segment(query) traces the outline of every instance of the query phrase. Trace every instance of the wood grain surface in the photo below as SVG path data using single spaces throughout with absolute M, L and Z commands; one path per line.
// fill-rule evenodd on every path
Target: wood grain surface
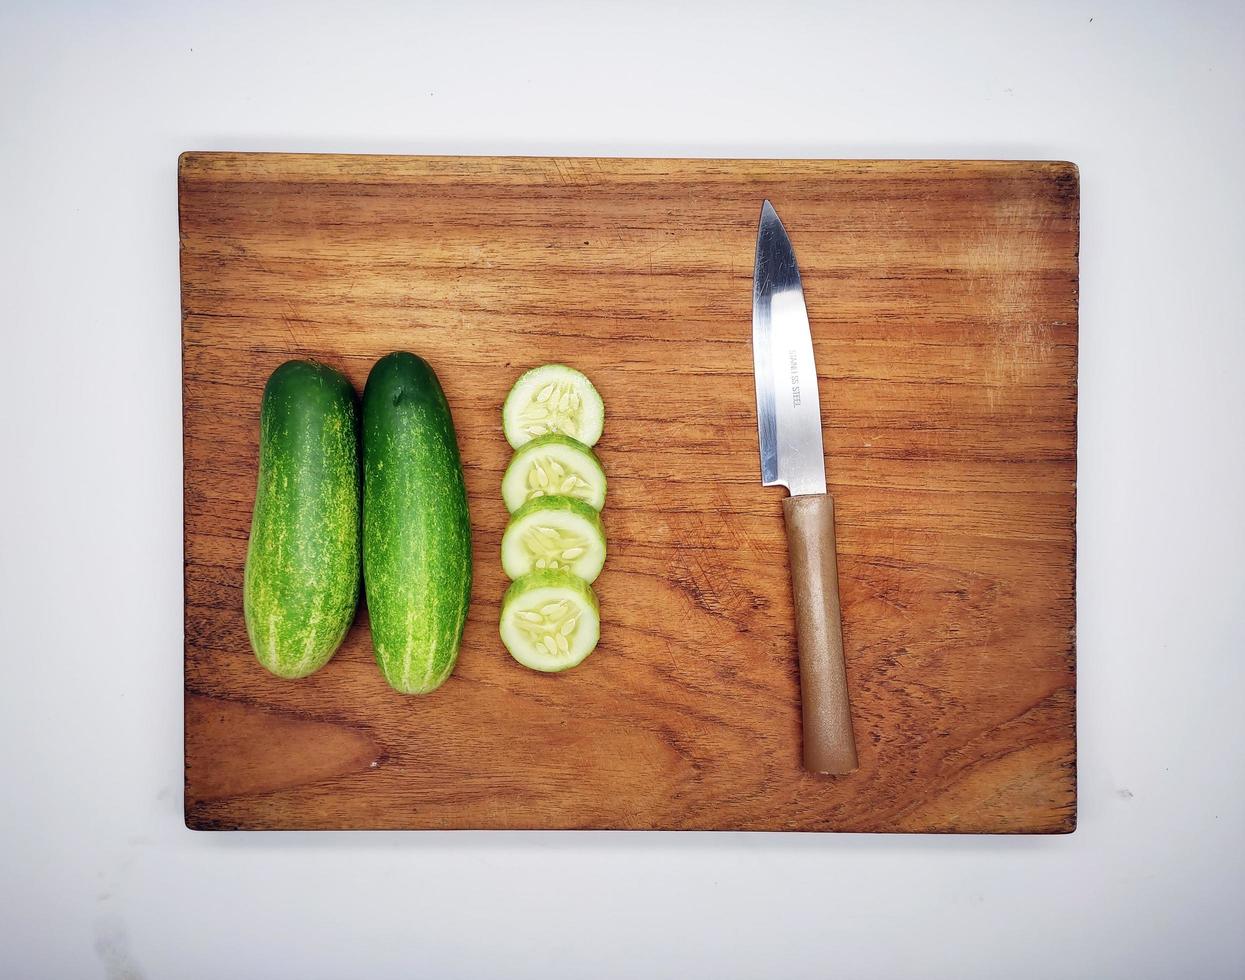
M 186 821 L 193 828 L 636 828 L 949 832 L 1067 832 L 1075 827 L 1074 533 L 1076 436 L 1078 175 L 1070 163 L 419 158 L 191 153 L 181 157 L 179 177 L 184 358 Z M 442 689 L 421 699 L 389 690 L 373 660 L 365 609 L 330 665 L 305 681 L 277 680 L 251 654 L 242 617 L 242 571 L 255 486 L 260 393 L 270 371 L 290 357 L 314 357 L 344 371 L 360 391 L 373 360 L 396 348 L 420 353 L 436 367 L 451 404 L 464 457 L 474 539 L 475 587 L 459 667 Z M 845 778 L 814 777 L 802 771 L 793 611 L 779 491 L 760 488 L 750 342 L 751 271 L 757 218 L 763 197 L 774 201 L 800 257 L 819 373 L 829 489 L 836 499 L 843 630 L 861 768 Z M 591 375 L 609 413 L 598 451 L 608 474 L 609 559 L 597 586 L 604 621 L 601 646 L 580 668 L 552 677 L 514 664 L 497 637 L 504 510 L 498 485 L 510 454 L 499 425 L 501 401 L 521 370 L 546 361 L 568 361 Z

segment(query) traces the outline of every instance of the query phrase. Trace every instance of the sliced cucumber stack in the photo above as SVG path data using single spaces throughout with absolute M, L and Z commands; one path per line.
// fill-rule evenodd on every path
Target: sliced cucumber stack
M 595 581 L 602 569 L 606 554 L 605 531 L 597 512 L 583 502 L 569 497 L 554 496 L 535 499 L 520 507 L 512 516 L 503 536 L 501 550 L 503 568 L 510 579 L 517 579 L 534 571 L 551 570 L 567 570 L 590 584 Z
M 599 513 L 606 500 L 606 476 L 592 448 L 603 433 L 604 405 L 594 386 L 582 373 L 560 364 L 547 364 L 528 371 L 515 382 L 503 405 L 503 427 L 507 440 L 516 450 L 502 480 L 502 495 L 511 517 L 500 544 L 503 569 L 513 581 L 502 601 L 499 628 L 501 639 L 516 661 L 536 671 L 559 672 L 578 665 L 596 648 L 600 635 L 599 605 L 591 586 L 601 572 L 606 556 L 605 532 Z
M 558 364 L 546 364 L 528 371 L 517 380 L 503 404 L 503 426 L 506 437 L 511 446 L 517 449 L 534 439 L 551 433 L 569 436 L 590 447 L 596 444 L 602 433 L 604 422 L 604 405 L 599 393 L 585 375 L 574 369 Z
M 509 652 L 522 665 L 541 672 L 558 672 L 577 666 L 594 650 L 600 637 L 599 603 L 591 588 L 576 576 L 568 572 L 543 570 L 518 578 L 508 589 L 503 600 L 500 624 L 500 635 Z
M 529 501 L 555 495 L 579 499 L 598 512 L 604 506 L 606 491 L 606 477 L 599 461 L 591 449 L 577 440 L 560 434 L 548 434 L 527 442 L 513 456 L 502 482 L 502 495 L 508 511 L 512 513 Z

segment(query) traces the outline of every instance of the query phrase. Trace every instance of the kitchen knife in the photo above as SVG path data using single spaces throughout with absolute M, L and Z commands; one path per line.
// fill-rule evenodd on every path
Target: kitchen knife
M 809 324 L 800 275 L 791 242 L 774 208 L 767 199 L 762 206 L 756 246 L 753 292 L 753 345 L 762 485 L 787 487 L 790 495 L 783 502 L 797 628 L 803 732 L 803 765 L 807 771 L 826 774 L 844 774 L 857 768 L 844 661 L 835 541 L 834 504 L 826 489 L 818 384 Z

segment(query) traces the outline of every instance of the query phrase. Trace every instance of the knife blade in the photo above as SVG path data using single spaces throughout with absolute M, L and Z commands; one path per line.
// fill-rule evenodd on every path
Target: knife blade
M 843 774 L 857 767 L 843 652 L 835 538 L 833 498 L 827 493 L 818 383 L 811 333 L 798 264 L 788 234 L 769 200 L 763 203 L 757 235 L 753 287 L 753 348 L 762 486 L 785 486 L 790 494 L 783 502 L 796 620 L 800 673 L 804 768 L 818 774 Z
M 753 346 L 762 477 L 764 486 L 783 485 L 794 495 L 826 492 L 818 384 L 811 337 L 798 265 L 788 235 L 770 201 L 764 201 L 757 238 L 753 294 Z

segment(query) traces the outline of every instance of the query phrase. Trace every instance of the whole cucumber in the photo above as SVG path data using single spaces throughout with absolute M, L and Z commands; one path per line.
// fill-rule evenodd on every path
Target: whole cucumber
M 389 684 L 402 693 L 421 694 L 433 691 L 445 681 L 456 663 L 468 609 L 472 576 L 470 528 L 465 485 L 451 412 L 436 374 L 422 358 L 407 352 L 395 352 L 379 360 L 370 372 L 363 398 L 364 496 L 363 511 L 363 560 L 365 589 L 376 659 Z
M 322 668 L 338 648 L 354 618 L 360 589 L 360 505 L 359 428 L 355 394 L 344 375 L 317 362 L 293 360 L 279 366 L 267 381 L 261 404 L 258 483 L 244 574 L 244 614 L 250 642 L 261 665 L 282 678 L 302 678 Z

